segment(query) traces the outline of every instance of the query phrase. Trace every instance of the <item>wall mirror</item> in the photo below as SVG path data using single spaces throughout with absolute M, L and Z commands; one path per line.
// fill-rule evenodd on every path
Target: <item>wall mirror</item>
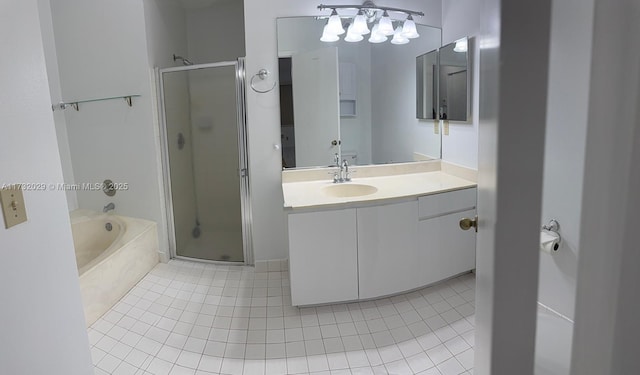
M 439 159 L 441 154 L 440 135 L 434 133 L 433 121 L 417 119 L 415 115 L 416 91 L 416 57 L 441 46 L 441 29 L 417 24 L 419 37 L 403 45 L 394 45 L 388 41 L 377 44 L 364 41 L 352 43 L 341 40 L 329 43 L 319 41 L 326 21 L 312 17 L 292 17 L 277 19 L 282 149 L 283 168 L 315 167 L 335 165 L 335 153 L 353 165 L 379 164 Z
M 455 42 L 446 45 L 438 49 L 416 57 L 416 117 L 420 119 L 438 119 L 452 121 L 467 121 L 468 117 L 469 96 L 468 55 L 468 38 L 462 38 Z
M 438 54 L 438 50 L 434 50 L 416 57 L 416 117 L 419 119 L 437 119 L 438 117 Z

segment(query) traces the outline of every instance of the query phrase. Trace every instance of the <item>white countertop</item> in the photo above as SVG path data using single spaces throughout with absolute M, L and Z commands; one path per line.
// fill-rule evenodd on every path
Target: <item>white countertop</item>
M 412 173 L 388 176 L 353 178 L 351 182 L 334 184 L 331 179 L 299 182 L 287 182 L 282 184 L 285 209 L 317 208 L 339 206 L 351 203 L 368 202 L 399 198 L 414 197 L 474 187 L 478 184 L 474 182 L 439 171 Z M 352 197 L 332 197 L 323 192 L 323 187 L 341 184 L 362 184 L 374 186 L 378 189 L 374 194 Z

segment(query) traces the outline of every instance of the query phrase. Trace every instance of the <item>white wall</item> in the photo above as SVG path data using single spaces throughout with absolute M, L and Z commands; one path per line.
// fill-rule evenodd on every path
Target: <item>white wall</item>
M 589 104 L 589 83 L 592 27 L 594 0 L 553 0 L 549 81 L 549 92 L 547 104 L 547 128 L 545 144 L 545 167 L 544 171 L 542 217 L 544 224 L 554 217 L 560 222 L 563 244 L 555 255 L 540 253 L 539 302 L 573 319 L 576 288 L 577 259 L 579 250 L 580 225 L 587 119 Z
M 62 94 L 67 101 L 135 94 L 142 96 L 133 100 L 133 107 L 128 107 L 123 99 L 81 104 L 79 113 L 71 109 L 66 109 L 67 129 L 75 183 L 100 182 L 108 178 L 116 182 L 125 182 L 129 184 L 129 190 L 119 192 L 113 197 L 108 197 L 100 191 L 80 191 L 76 194 L 80 208 L 99 210 L 110 201 L 116 204 L 115 213 L 153 220 L 159 224 L 160 251 L 167 252 L 166 227 L 163 223 L 162 198 L 159 181 L 158 149 L 159 145 L 157 128 L 154 124 L 154 111 L 155 91 L 152 87 L 152 75 L 146 41 L 145 18 L 143 3 L 120 0 L 106 2 L 95 0 L 57 0 L 51 3 Z
M 183 57 L 187 57 L 187 36 L 186 13 L 179 3 L 172 0 L 143 0 L 144 8 L 146 35 L 149 63 L 151 67 L 160 67 L 162 68 L 182 65 L 180 61 L 173 61 L 173 54 L 178 55 Z
M 479 77 L 480 68 L 479 61 L 479 44 L 475 40 L 469 44 L 469 51 L 472 67 L 469 71 L 471 75 L 471 109 L 467 122 L 449 121 L 449 135 L 442 135 L 442 160 L 475 169 L 478 169 L 478 152 L 479 94 L 480 90 Z M 443 1 L 442 10 L 442 27 L 443 37 L 442 44 L 445 45 L 466 36 L 472 37 L 480 35 L 480 24 L 481 2 L 474 0 L 449 0 Z
M 245 35 L 243 2 L 239 0 L 222 0 L 215 3 L 212 7 L 201 9 L 187 9 L 188 57 L 192 62 L 197 64 L 227 61 L 234 61 L 239 57 L 245 56 Z
M 247 93 L 250 171 L 253 217 L 253 241 L 256 260 L 287 258 L 287 247 L 281 183 L 281 152 L 273 147 L 280 142 L 279 99 L 277 90 L 264 94 L 258 94 L 249 89 Z M 263 67 L 273 73 L 272 78 L 277 79 L 278 66 L 277 55 L 276 18 L 290 16 L 310 16 L 318 14 L 317 3 L 313 1 L 279 0 L 274 1 L 244 0 L 245 8 L 245 21 L 246 65 L 248 79 Z M 441 0 L 417 1 L 394 1 L 394 7 L 424 10 L 427 15 L 418 22 L 441 27 Z M 349 4 L 353 1 L 336 1 L 337 4 Z
M 85 375 L 93 372 L 85 325 L 65 194 L 58 190 L 24 191 L 28 221 L 10 229 L 4 229 L 4 223 L 0 223 L 0 299 L 2 303 L 0 315 L 0 374 L 52 374 Z M 12 58 L 0 59 L 0 100 L 3 104 L 0 114 L 3 134 L 0 138 L 0 184 L 25 182 L 50 183 L 61 183 L 63 178 L 52 113 L 37 1 L 8 0 L 0 2 L 0 45 L 12 54 Z

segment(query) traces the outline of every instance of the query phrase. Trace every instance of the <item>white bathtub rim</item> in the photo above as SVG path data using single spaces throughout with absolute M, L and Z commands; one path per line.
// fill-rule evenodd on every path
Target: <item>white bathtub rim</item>
M 116 249 L 125 245 L 126 243 L 122 240 L 127 230 L 127 226 L 120 217 L 112 215 L 108 217 L 102 215 L 93 217 L 83 216 L 81 219 L 72 221 L 72 225 L 95 220 L 107 221 L 119 226 L 119 232 L 116 238 L 112 241 L 110 245 L 106 248 L 97 256 L 82 267 L 77 269 L 80 277 L 88 270 L 99 264 L 102 260 L 107 258 L 111 254 L 113 254 Z M 75 249 L 76 253 L 77 249 Z
M 552 315 L 556 315 L 555 316 L 564 320 L 573 325 L 574 321 L 570 318 L 569 317 L 562 314 L 550 307 L 538 301 L 537 303 L 539 307 L 543 310 L 545 310 Z
M 116 215 L 109 213 L 102 213 L 85 209 L 78 209 L 70 212 L 71 220 L 71 224 L 92 220 L 101 219 L 107 219 L 118 223 L 121 227 L 121 231 L 116 239 L 102 253 L 78 270 L 79 277 L 91 272 L 104 262 L 111 256 L 121 251 L 129 243 L 140 237 L 156 224 L 155 222 L 143 219 L 129 217 Z
M 543 304 L 538 301 L 536 335 L 535 350 L 534 375 L 569 375 L 571 366 L 571 352 L 573 332 L 574 325 L 572 320 Z

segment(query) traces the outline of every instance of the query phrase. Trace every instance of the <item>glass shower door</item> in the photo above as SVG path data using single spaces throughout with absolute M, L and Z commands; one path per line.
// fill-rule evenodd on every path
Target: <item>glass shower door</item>
M 244 139 L 243 104 L 237 63 L 219 63 L 164 69 L 160 71 L 165 125 L 166 156 L 165 161 L 165 174 L 168 180 L 167 186 L 171 192 L 170 207 L 173 225 L 173 245 L 177 256 L 217 261 L 244 262 L 245 231 L 243 213 L 243 185 L 246 173 L 246 152 Z

